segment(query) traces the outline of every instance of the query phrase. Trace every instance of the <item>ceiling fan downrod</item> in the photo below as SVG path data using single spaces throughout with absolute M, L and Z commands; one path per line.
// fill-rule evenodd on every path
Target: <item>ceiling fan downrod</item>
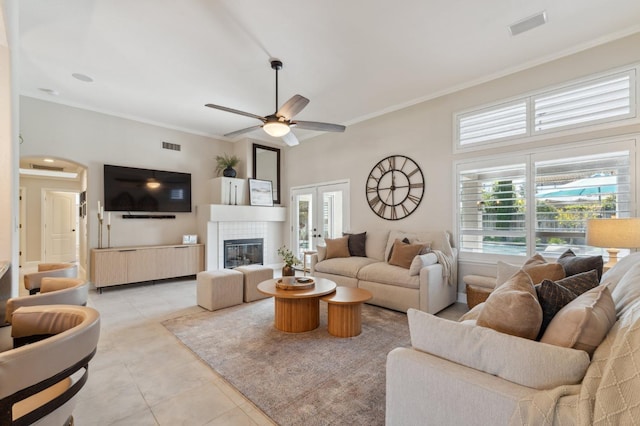
M 271 68 L 275 70 L 275 111 L 278 111 L 279 104 L 278 101 L 278 71 L 282 69 L 283 65 L 281 61 L 276 59 L 272 59 L 271 62 Z

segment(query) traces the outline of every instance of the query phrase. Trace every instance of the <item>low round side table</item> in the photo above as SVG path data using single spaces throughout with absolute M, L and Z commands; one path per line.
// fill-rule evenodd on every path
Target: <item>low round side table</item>
M 337 287 L 334 293 L 324 296 L 320 299 L 328 303 L 328 332 L 337 337 L 353 337 L 361 334 L 361 316 L 362 304 L 372 298 L 372 294 L 367 290 L 359 288 L 341 287 Z

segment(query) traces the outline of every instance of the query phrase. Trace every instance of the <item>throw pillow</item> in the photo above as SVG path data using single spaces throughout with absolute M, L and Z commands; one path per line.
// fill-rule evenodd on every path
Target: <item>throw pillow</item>
M 542 322 L 542 312 L 531 277 L 524 270 L 520 270 L 508 280 L 493 291 L 484 303 L 484 307 L 477 319 L 477 325 L 491 328 L 497 331 L 529 339 L 536 339 Z
M 552 319 L 557 313 L 561 309 L 574 299 L 583 293 L 599 285 L 598 277 L 596 269 L 586 272 L 567 277 L 557 281 L 547 280 L 543 280 L 541 284 L 535 286 L 537 294 L 543 313 L 543 319 L 540 331 L 537 340 L 541 338 Z
M 332 239 L 325 238 L 326 249 L 326 259 L 350 257 L 348 246 L 348 236 Z
M 565 270 L 566 276 L 569 276 L 592 270 L 596 270 L 598 275 L 598 280 L 601 279 L 603 271 L 603 260 L 602 256 L 577 257 L 571 249 L 568 249 L 557 259 L 557 263 L 561 264 Z
M 577 297 L 578 295 L 566 288 L 551 280 L 543 280 L 542 283 L 535 285 L 538 298 L 543 314 L 541 327 L 536 340 L 540 340 L 545 331 L 555 315 L 565 306 Z
M 411 343 L 414 348 L 471 368 L 488 373 L 527 387 L 538 389 L 552 389 L 558 386 L 580 383 L 590 363 L 589 357 L 585 352 L 566 348 L 543 345 L 537 342 L 511 336 L 485 328 L 448 320 L 410 308 L 407 313 Z
M 366 232 L 355 234 L 347 233 L 343 233 L 343 236 L 348 236 L 348 248 L 351 256 L 366 257 L 365 245 L 366 241 Z
M 616 321 L 616 312 L 614 303 L 607 285 L 601 285 L 588 291 L 579 296 L 559 311 L 549 325 L 540 341 L 549 344 L 582 350 L 592 355 Z
M 566 276 L 562 265 L 555 263 L 549 263 L 539 254 L 537 253 L 530 258 L 521 266 L 514 265 L 501 261 L 497 261 L 497 272 L 496 285 L 498 286 L 504 283 L 513 275 L 522 269 L 528 274 L 529 274 L 534 284 L 540 283 L 545 279 L 556 280 L 564 278 Z
M 413 260 L 418 254 L 422 250 L 423 246 L 419 244 L 407 244 L 401 241 L 395 240 L 392 252 L 391 257 L 388 263 L 391 265 L 399 266 L 404 268 L 409 269 L 411 265 Z
M 409 272 L 410 276 L 418 275 L 423 267 L 438 263 L 437 256 L 433 253 L 428 253 L 426 254 L 420 254 L 414 257 L 409 268 Z
M 392 256 L 394 247 L 395 247 L 395 243 L 398 241 L 400 241 L 399 239 L 395 239 L 397 240 L 394 240 L 394 244 L 391 247 L 387 258 L 387 262 L 389 262 Z M 401 241 L 406 244 L 410 244 L 410 242 L 408 238 L 406 237 L 401 240 Z

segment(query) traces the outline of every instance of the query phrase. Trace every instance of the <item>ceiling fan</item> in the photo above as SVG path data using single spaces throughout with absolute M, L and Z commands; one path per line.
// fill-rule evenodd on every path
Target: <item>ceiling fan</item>
M 276 112 L 265 117 L 250 113 L 226 107 L 213 104 L 206 104 L 205 106 L 216 109 L 257 119 L 263 123 L 223 135 L 229 137 L 234 137 L 261 128 L 269 135 L 275 137 L 282 137 L 285 143 L 291 146 L 297 145 L 299 142 L 296 136 L 290 131 L 292 127 L 309 130 L 336 132 L 344 132 L 346 127 L 342 125 L 327 123 L 308 121 L 294 121 L 293 117 L 305 108 L 309 101 L 309 99 L 297 94 L 291 98 L 278 109 L 278 71 L 282 69 L 283 65 L 281 61 L 276 59 L 271 59 L 271 68 L 275 70 L 276 74 L 276 87 L 275 96 Z

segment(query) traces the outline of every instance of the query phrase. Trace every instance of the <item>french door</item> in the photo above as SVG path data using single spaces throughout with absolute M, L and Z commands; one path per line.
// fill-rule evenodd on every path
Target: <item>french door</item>
M 325 238 L 334 238 L 341 237 L 343 231 L 349 229 L 349 181 L 340 181 L 342 182 L 328 183 L 296 188 L 292 188 L 292 239 L 293 251 L 302 260 L 305 252 L 315 250 L 317 244 L 323 244 Z

